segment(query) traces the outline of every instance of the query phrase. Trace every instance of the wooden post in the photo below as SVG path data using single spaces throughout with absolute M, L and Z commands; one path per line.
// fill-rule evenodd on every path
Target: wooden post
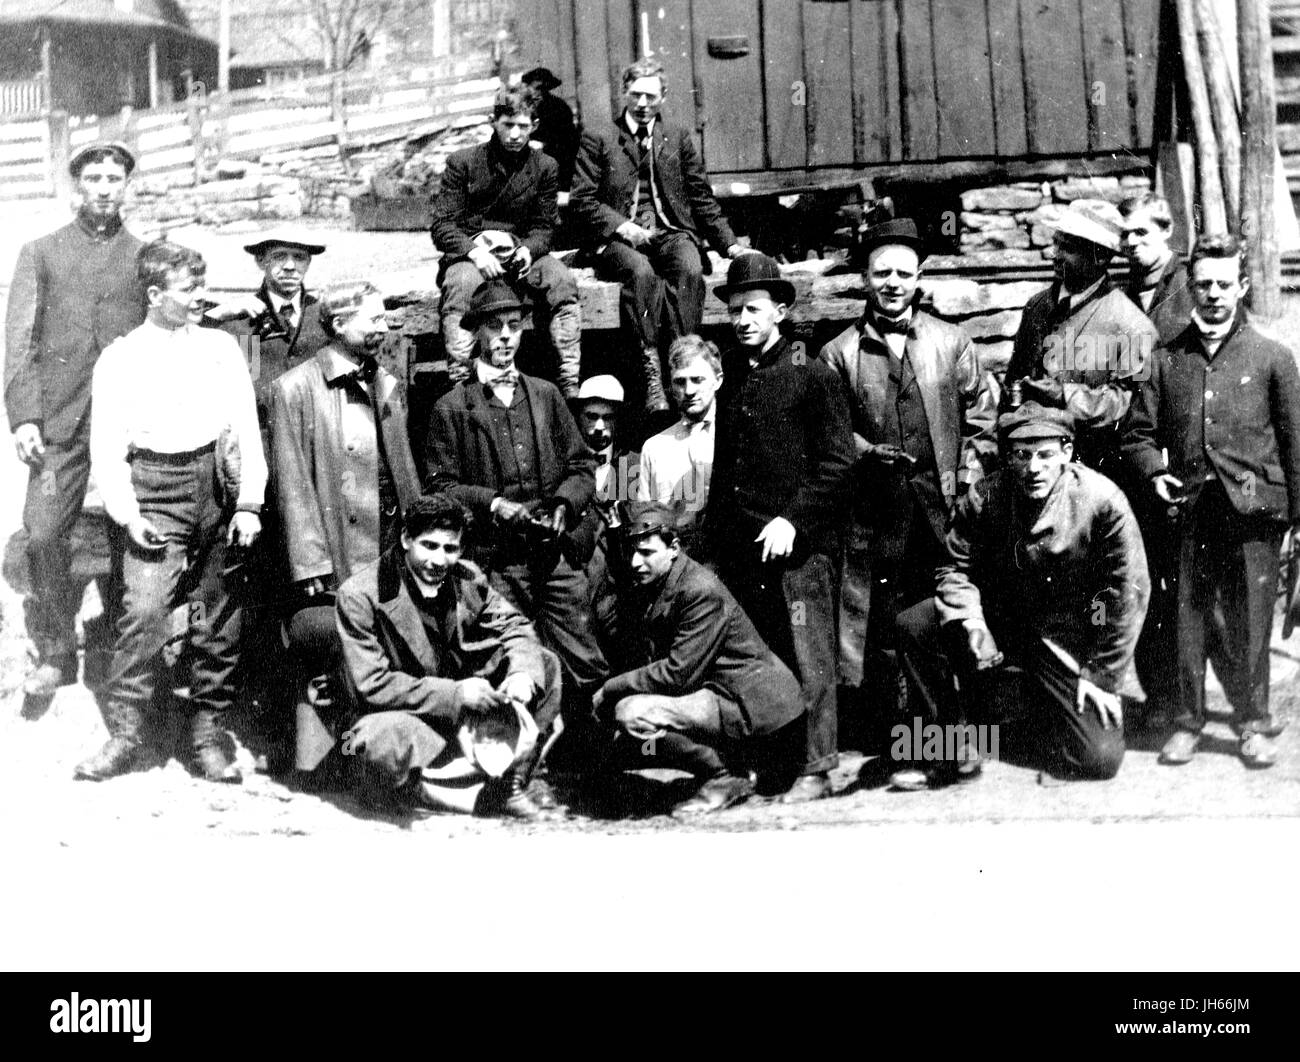
M 224 95 L 230 91 L 230 21 L 231 15 L 230 0 L 220 0 L 218 36 L 218 91 Z
M 1270 21 L 1266 4 L 1253 0 L 1238 0 L 1238 38 L 1242 97 L 1243 163 L 1242 186 L 1242 227 L 1249 249 L 1249 275 L 1252 289 L 1251 304 L 1255 314 L 1267 323 L 1281 316 L 1281 267 L 1274 213 L 1276 140 L 1276 109 Z
M 41 108 L 42 112 L 48 114 L 54 107 L 53 94 L 52 69 L 52 46 L 50 32 L 47 26 L 42 25 L 39 31 L 40 37 L 41 72 L 42 93 Z
M 1220 166 L 1225 202 L 1226 226 L 1231 231 L 1238 229 L 1241 206 L 1241 129 L 1238 115 L 1236 93 L 1232 82 L 1221 29 L 1211 0 L 1196 0 L 1196 15 L 1201 55 L 1207 83 L 1213 128 L 1220 155 Z
M 160 104 L 158 47 L 157 38 L 150 38 L 147 51 L 149 108 L 157 108 Z
M 435 59 L 445 57 L 451 54 L 450 0 L 431 0 L 432 8 L 432 54 Z
M 1196 141 L 1200 195 L 1200 232 L 1221 232 L 1226 230 L 1226 218 L 1217 147 L 1214 135 L 1210 107 L 1197 36 L 1193 0 L 1176 0 L 1180 43 Z

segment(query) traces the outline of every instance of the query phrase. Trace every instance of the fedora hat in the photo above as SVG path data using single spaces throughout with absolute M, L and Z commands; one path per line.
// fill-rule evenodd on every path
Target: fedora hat
M 540 89 L 545 90 L 553 89 L 564 83 L 552 71 L 547 68 L 539 66 L 531 69 L 522 74 L 520 81 L 526 85 L 534 85 Z
M 862 233 L 857 248 L 859 256 L 863 262 L 872 250 L 883 245 L 897 244 L 911 247 L 919 256 L 923 254 L 924 244 L 914 220 L 907 218 L 897 218 L 888 220 L 865 229 Z
M 1120 250 L 1124 229 L 1123 219 L 1117 207 L 1109 202 L 1101 199 L 1079 199 L 1070 203 L 1067 208 L 1058 210 L 1044 217 L 1044 224 L 1060 232 L 1095 244 L 1116 253 Z
M 725 284 L 715 288 L 715 295 L 725 303 L 736 293 L 757 289 L 767 290 L 775 302 L 793 305 L 797 299 L 794 284 L 782 277 L 778 263 L 769 256 L 756 252 L 741 255 L 730 263 Z
M 92 154 L 104 151 L 112 152 L 117 161 L 124 167 L 126 175 L 130 176 L 136 165 L 136 157 L 129 147 L 121 141 L 97 141 L 78 148 L 71 156 L 68 163 L 68 171 L 72 177 L 77 178 Z
M 254 242 L 244 245 L 243 249 L 248 253 L 257 255 L 275 246 L 283 246 L 300 249 L 313 256 L 321 254 L 326 250 L 324 245 L 311 241 L 305 233 L 290 229 L 274 229 Z
M 474 331 L 487 315 L 504 310 L 517 309 L 526 314 L 531 313 L 532 305 L 528 299 L 518 294 L 513 286 L 501 279 L 489 279 L 480 284 L 472 296 L 469 308 L 462 317 L 461 327 L 467 331 Z

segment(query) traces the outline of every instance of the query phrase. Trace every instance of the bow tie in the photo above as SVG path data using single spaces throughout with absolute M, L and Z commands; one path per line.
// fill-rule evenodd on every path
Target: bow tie
M 873 314 L 873 322 L 878 330 L 882 335 L 891 334 L 897 334 L 904 335 L 908 334 L 910 327 L 910 320 L 904 317 L 891 318 Z
M 518 370 L 511 368 L 501 370 L 493 375 L 488 375 L 484 381 L 487 387 L 494 389 L 498 387 L 513 387 L 517 385 L 519 377 Z
M 351 372 L 348 376 L 361 382 L 368 384 L 372 382 L 377 374 L 379 366 L 377 360 L 368 358 L 362 360 L 358 368 Z

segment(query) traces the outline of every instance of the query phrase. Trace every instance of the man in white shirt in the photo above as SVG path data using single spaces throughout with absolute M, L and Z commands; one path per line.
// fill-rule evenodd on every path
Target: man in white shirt
M 209 781 L 238 783 L 242 778 L 225 753 L 219 720 L 234 698 L 231 677 L 238 662 L 242 609 L 225 577 L 240 552 L 258 539 L 267 471 L 260 441 L 252 384 L 239 345 L 224 333 L 199 327 L 204 301 L 204 260 L 194 252 L 161 239 L 143 248 L 137 258 L 138 277 L 148 305 L 146 321 L 103 351 L 92 376 L 91 470 L 109 516 L 124 529 L 122 618 L 111 671 L 102 693 L 110 738 L 100 751 L 76 766 L 76 778 L 101 780 L 130 771 L 141 755 L 143 715 L 152 699 L 157 655 L 171 634 L 171 614 L 182 600 L 188 602 L 192 731 L 198 771 Z
M 637 482 L 637 499 L 672 507 L 678 512 L 677 533 L 684 545 L 689 548 L 707 502 L 714 457 L 716 409 L 716 396 L 724 378 L 718 346 L 692 333 L 675 340 L 669 350 L 670 388 L 680 416 L 678 422 L 646 440 L 643 445 Z

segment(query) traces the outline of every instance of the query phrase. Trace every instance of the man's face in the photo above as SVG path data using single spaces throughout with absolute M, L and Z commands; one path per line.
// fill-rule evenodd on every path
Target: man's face
M 666 576 L 679 552 L 679 547 L 675 544 L 671 546 L 667 545 L 659 534 L 651 534 L 638 539 L 632 549 L 630 564 L 634 577 L 639 585 L 646 586 L 659 582 Z
M 436 528 L 424 531 L 414 537 L 402 532 L 401 541 L 410 570 L 421 583 L 430 587 L 439 587 L 461 555 L 461 533 L 450 529 Z
M 1124 220 L 1123 250 L 1131 265 L 1144 273 L 1163 267 L 1168 261 L 1172 253 L 1169 243 L 1171 231 L 1154 222 L 1151 208 L 1140 208 Z
M 1246 294 L 1248 283 L 1240 278 L 1240 258 L 1235 256 L 1231 258 L 1202 258 L 1196 261 L 1192 269 L 1191 284 L 1196 305 L 1202 319 L 1208 324 L 1222 324 L 1232 319 L 1241 300 Z
M 653 120 L 658 114 L 662 106 L 665 95 L 661 78 L 657 76 L 635 78 L 624 90 L 625 105 L 635 122 L 644 125 Z
M 355 313 L 347 317 L 336 317 L 334 324 L 337 339 L 350 351 L 376 357 L 388 333 L 388 327 L 382 297 L 376 293 L 364 298 Z
M 513 153 L 521 151 L 527 146 L 535 127 L 535 121 L 526 114 L 517 114 L 513 115 L 502 115 L 493 121 L 494 133 L 500 145 L 507 151 Z
M 1056 232 L 1054 239 L 1054 269 L 1057 276 L 1069 291 L 1082 291 L 1104 275 L 1111 256 L 1108 250 L 1090 242 L 1063 232 Z
M 619 409 L 616 404 L 607 400 L 593 398 L 584 401 L 580 411 L 579 426 L 585 442 L 594 451 L 604 450 L 612 444 Z
M 477 329 L 480 357 L 494 368 L 507 368 L 512 367 L 522 339 L 523 329 L 523 313 L 517 309 L 509 309 L 487 315 Z
M 84 209 L 94 217 L 107 218 L 118 215 L 125 200 L 127 177 L 125 168 L 117 159 L 107 158 L 97 162 L 91 162 L 84 165 L 76 179 L 77 188 L 83 198 Z
M 1021 492 L 1029 500 L 1040 501 L 1045 499 L 1061 476 L 1073 453 L 1073 445 L 1058 438 L 1011 439 L 1008 454 L 1008 462 Z
M 915 294 L 919 279 L 919 259 L 915 250 L 905 245 L 885 245 L 873 250 L 870 254 L 865 278 L 870 302 L 877 311 L 887 317 L 896 317 L 903 313 L 910 305 Z
M 674 401 L 680 414 L 688 420 L 700 422 L 714 405 L 716 393 L 721 383 L 721 374 L 715 372 L 707 360 L 702 357 L 697 357 L 672 370 L 670 385 Z
M 766 289 L 755 289 L 732 294 L 727 305 L 733 330 L 740 344 L 746 347 L 764 349 L 781 321 L 785 319 L 788 309 L 784 303 L 775 303 Z
M 304 279 L 313 257 L 302 249 L 283 245 L 274 245 L 257 255 L 256 262 L 263 271 L 268 290 L 286 300 L 293 299 L 301 291 Z
M 166 287 L 151 285 L 146 291 L 151 317 L 157 325 L 171 329 L 181 328 L 190 323 L 199 324 L 206 307 L 204 277 L 200 274 L 196 274 L 186 267 L 179 267 L 168 272 Z

